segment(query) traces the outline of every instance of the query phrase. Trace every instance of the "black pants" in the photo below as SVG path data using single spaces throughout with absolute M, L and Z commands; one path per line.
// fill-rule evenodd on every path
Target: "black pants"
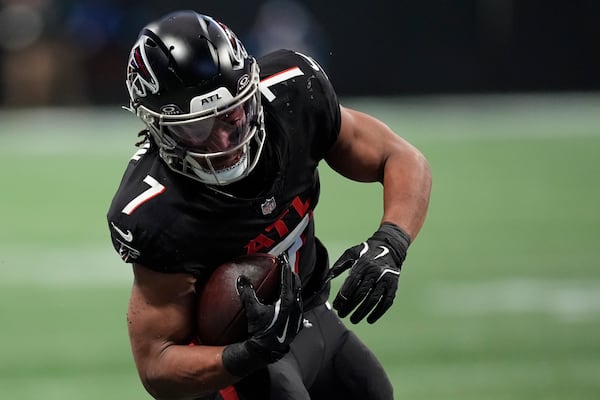
M 327 304 L 319 306 L 306 312 L 305 317 L 312 326 L 302 330 L 291 345 L 291 351 L 279 361 L 271 365 L 265 370 L 248 377 L 235 386 L 240 399 L 305 400 L 330 400 L 334 399 L 347 400 L 393 400 L 393 388 L 382 366 L 371 351 L 365 346 L 355 334 L 347 329 Z

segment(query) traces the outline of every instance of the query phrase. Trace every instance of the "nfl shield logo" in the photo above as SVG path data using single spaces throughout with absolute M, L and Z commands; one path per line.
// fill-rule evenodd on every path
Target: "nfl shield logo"
M 272 213 L 276 207 L 276 203 L 274 197 L 269 198 L 265 200 L 265 201 L 261 206 L 261 208 L 263 215 L 268 215 Z

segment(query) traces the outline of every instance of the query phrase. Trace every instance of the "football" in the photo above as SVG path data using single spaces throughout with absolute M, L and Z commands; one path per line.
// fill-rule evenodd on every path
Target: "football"
M 248 337 L 246 316 L 236 286 L 237 278 L 241 275 L 248 277 L 252 284 L 259 300 L 266 304 L 273 303 L 279 296 L 281 280 L 281 264 L 277 258 L 269 254 L 260 253 L 244 256 L 223 264 L 217 267 L 200 289 L 197 299 L 197 338 L 200 344 L 211 345 L 225 345 L 241 341 Z

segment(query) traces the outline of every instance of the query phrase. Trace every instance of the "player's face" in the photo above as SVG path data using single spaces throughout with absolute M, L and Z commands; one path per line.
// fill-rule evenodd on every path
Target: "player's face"
M 243 149 L 239 145 L 246 139 L 249 130 L 248 117 L 243 104 L 228 112 L 217 116 L 198 120 L 178 125 L 169 126 L 168 131 L 171 137 L 179 144 L 194 153 L 203 154 L 214 154 L 211 158 L 211 165 L 216 170 L 224 169 L 238 162 L 243 153 Z M 202 167 L 209 168 L 203 156 L 196 159 Z

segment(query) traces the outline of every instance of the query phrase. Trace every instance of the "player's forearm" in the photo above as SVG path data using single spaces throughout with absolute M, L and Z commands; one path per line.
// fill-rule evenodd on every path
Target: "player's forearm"
M 222 366 L 222 347 L 171 345 L 167 348 L 155 359 L 138 366 L 140 377 L 145 388 L 157 400 L 174 400 L 193 399 L 213 393 L 234 383 L 239 379 L 233 376 Z
M 384 187 L 384 212 L 382 221 L 394 223 L 404 230 L 414 241 L 424 223 L 429 203 L 432 181 L 430 166 L 422 153 L 412 146 L 408 146 L 401 152 L 390 155 L 385 165 L 383 181 Z

